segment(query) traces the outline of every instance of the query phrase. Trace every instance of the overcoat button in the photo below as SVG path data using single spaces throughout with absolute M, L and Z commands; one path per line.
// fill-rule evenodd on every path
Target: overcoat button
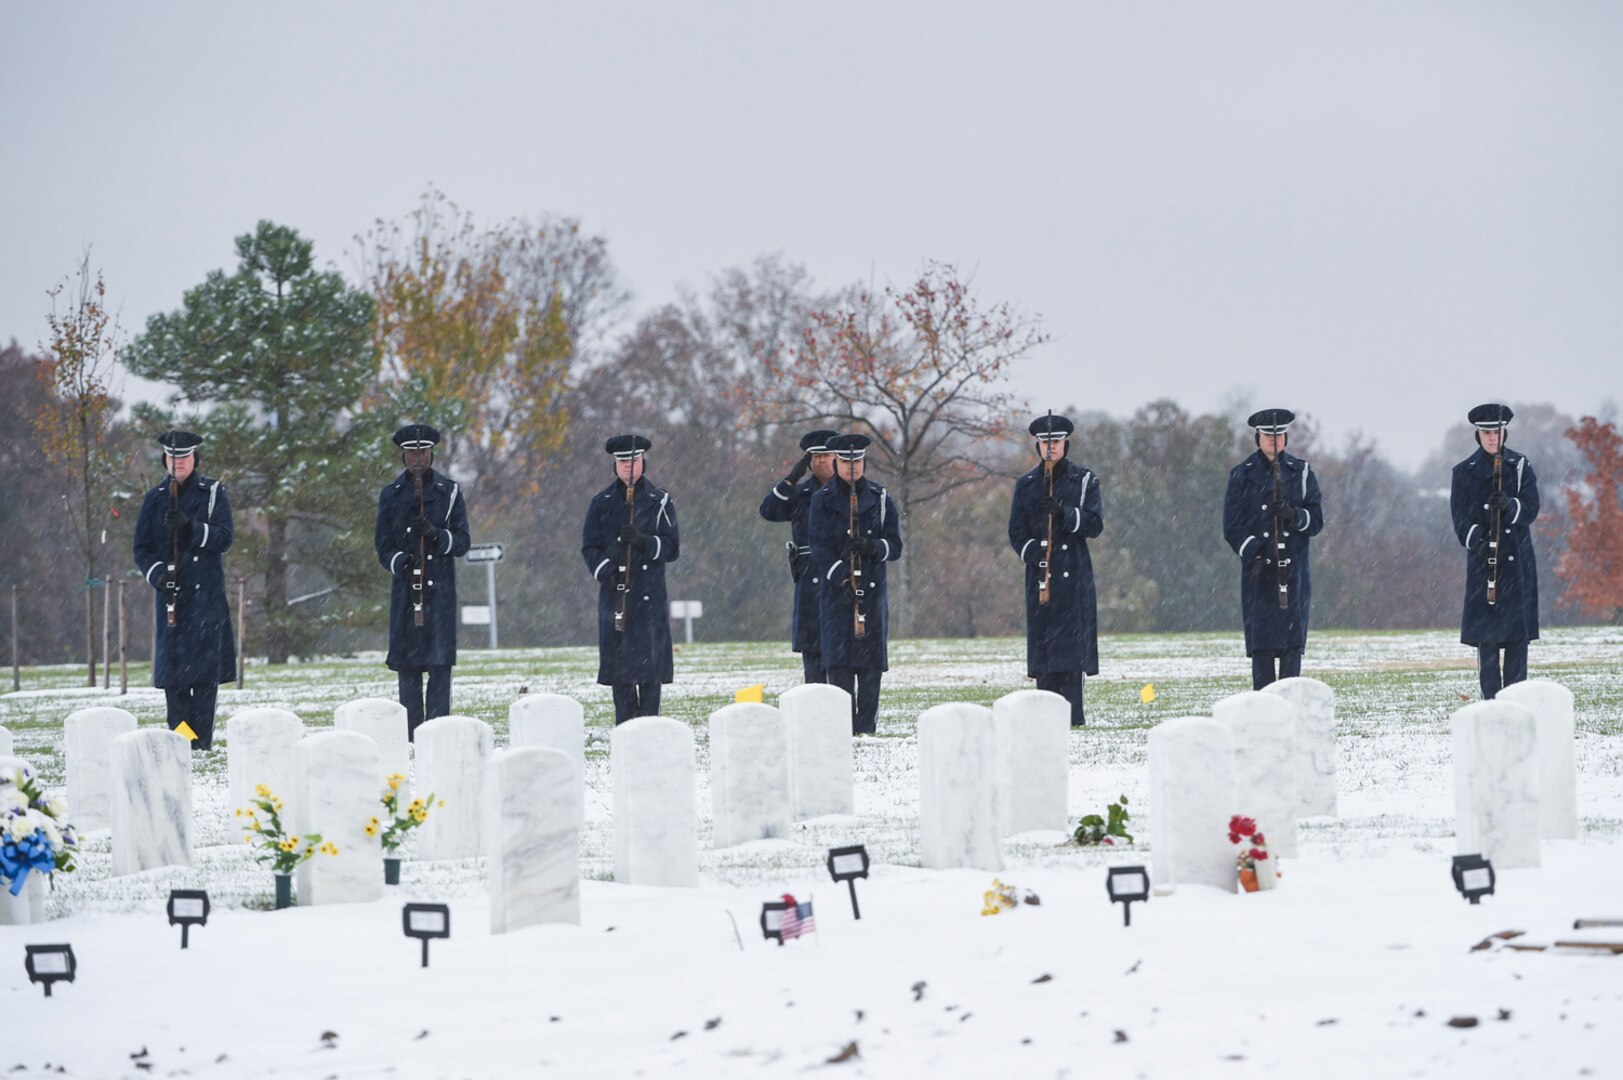
M 641 568 L 643 570 L 647 570 L 648 568 L 647 564 L 643 564 Z

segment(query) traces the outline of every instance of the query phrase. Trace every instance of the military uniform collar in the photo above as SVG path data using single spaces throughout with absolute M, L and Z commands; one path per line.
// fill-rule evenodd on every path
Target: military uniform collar
M 1466 465 L 1472 472 L 1491 476 L 1492 472 L 1493 455 L 1488 454 L 1479 446 L 1466 461 Z M 1501 452 L 1506 466 L 1513 466 L 1522 456 L 1508 446 Z
M 1281 451 L 1278 456 L 1282 470 L 1300 471 L 1304 463 L 1301 459 L 1294 456 L 1285 451 Z M 1271 471 L 1271 465 L 1259 447 L 1244 461 L 1244 468 L 1249 469 L 1260 464 L 1267 471 Z
M 431 468 L 425 480 L 425 489 L 447 490 L 451 482 L 449 478 Z M 412 486 L 412 479 L 410 470 L 403 470 L 399 475 L 395 483 L 395 487 Z

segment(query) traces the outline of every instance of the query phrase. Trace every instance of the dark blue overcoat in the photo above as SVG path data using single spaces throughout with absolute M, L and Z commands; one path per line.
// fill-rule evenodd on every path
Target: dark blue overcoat
M 1536 559 L 1529 525 L 1538 517 L 1540 502 L 1536 473 L 1525 456 L 1507 448 L 1503 453 L 1502 491 L 1515 500 L 1515 507 L 1502 515 L 1497 603 L 1487 604 L 1486 590 L 1489 574 L 1487 555 L 1493 514 L 1488 504 L 1494 490 L 1493 457 L 1479 450 L 1453 468 L 1450 511 L 1456 536 L 1466 549 L 1466 588 L 1462 618 L 1461 642 L 1472 646 L 1495 645 L 1536 640 L 1539 636 L 1539 607 Z
M 810 573 L 810 543 L 809 516 L 812 497 L 820 485 L 809 475 L 792 487 L 780 480 L 763 499 L 759 511 L 764 520 L 779 523 L 788 522 L 791 527 L 791 541 L 795 547 L 795 563 L 799 576 L 795 579 L 791 636 L 792 649 L 796 652 L 817 652 L 821 649 L 819 596 L 821 575 Z
M 172 555 L 171 531 L 164 525 L 173 477 L 167 477 L 144 497 L 136 523 L 133 545 L 135 565 L 154 589 L 155 635 L 154 686 L 169 689 L 235 680 L 236 650 L 221 558 L 233 542 L 233 522 L 229 499 L 222 484 L 195 471 L 180 489 L 177 508 L 193 523 L 189 534 L 181 539 L 178 569 L 177 624 L 169 627 L 160 578 Z
M 626 627 L 621 633 L 614 630 L 614 617 L 619 604 L 620 584 L 626 580 L 626 546 L 617 540 L 628 519 L 625 485 L 617 479 L 590 501 L 583 528 L 582 555 L 587 568 L 599 583 L 598 613 L 600 656 L 598 682 L 605 685 L 673 682 L 673 657 L 665 567 L 679 557 L 679 531 L 676 508 L 670 494 L 644 478 L 638 480 L 633 498 L 635 526 L 648 537 L 645 546 L 634 554 L 630 566 Z
M 862 639 L 855 638 L 849 555 L 851 487 L 837 475 L 813 494 L 810 511 L 811 564 L 808 571 L 818 592 L 822 659 L 826 667 L 876 668 L 888 671 L 888 590 L 886 580 L 886 565 L 902 556 L 902 542 L 896 503 L 883 489 L 864 478 L 857 481 L 858 504 L 857 527 L 860 535 L 874 541 L 879 548 L 879 557 L 863 559 L 862 584 L 866 631 Z
M 1284 530 L 1290 603 L 1284 608 L 1279 607 L 1274 528 L 1274 480 L 1271 465 L 1260 449 L 1231 470 L 1224 505 L 1224 538 L 1240 557 L 1242 605 L 1247 657 L 1259 651 L 1287 651 L 1304 649 L 1309 626 L 1311 599 L 1309 541 L 1325 526 L 1319 484 L 1308 462 L 1281 451 L 1280 483 L 1290 491 L 1293 501 L 1311 515 L 1305 530 L 1288 523 Z M 1260 544 L 1264 559 L 1255 558 Z
M 414 625 L 411 580 L 405 557 L 417 558 L 419 535 L 410 523 L 417 515 L 418 503 L 410 471 L 404 471 L 380 492 L 375 524 L 375 549 L 380 565 L 391 574 L 390 637 L 387 666 L 394 670 L 456 665 L 459 614 L 455 559 L 465 555 L 471 543 L 466 503 L 456 482 L 431 469 L 424 482 L 423 515 L 440 530 L 435 542 L 425 544 L 424 625 Z
M 1046 556 L 1053 563 L 1049 604 L 1038 603 L 1049 532 L 1048 491 L 1045 469 L 1040 465 L 1016 481 L 1008 526 L 1010 544 L 1025 564 L 1025 587 L 1028 676 L 1081 670 L 1090 676 L 1098 673 L 1096 588 L 1087 540 L 1099 536 L 1103 529 L 1101 487 L 1096 474 L 1064 458 L 1055 465 L 1053 494 L 1064 502 L 1065 511 L 1053 517 L 1053 549 Z

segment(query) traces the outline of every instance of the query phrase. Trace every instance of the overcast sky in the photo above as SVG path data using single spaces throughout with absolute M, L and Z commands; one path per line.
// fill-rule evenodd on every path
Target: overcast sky
M 318 258 L 351 271 L 350 239 L 380 217 L 403 217 L 431 182 L 484 221 L 551 212 L 576 216 L 603 236 L 641 311 L 761 253 L 780 251 L 830 286 L 857 279 L 902 282 L 931 256 L 972 268 L 980 294 L 1041 314 L 1052 339 L 1014 381 L 1036 410 L 1071 403 L 1121 414 L 1162 395 L 1200 412 L 1240 399 L 1310 412 L 1332 438 L 1362 429 L 1398 462 L 1412 466 L 1469 407 L 1483 400 L 1546 401 L 1579 415 L 1623 396 L 1623 3 L 974 3 L 465 3 L 0 5 L 0 337 L 32 346 L 44 336 L 45 293 L 90 243 L 127 327 L 136 332 L 212 269 L 235 265 L 231 239 L 267 217 L 315 239 Z

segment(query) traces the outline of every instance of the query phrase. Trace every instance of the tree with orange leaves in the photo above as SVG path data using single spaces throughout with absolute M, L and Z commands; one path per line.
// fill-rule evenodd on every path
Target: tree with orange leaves
M 984 308 L 954 265 L 931 260 L 905 290 L 887 286 L 878 295 L 858 289 L 833 306 L 813 313 L 799 349 L 761 358 L 770 384 L 778 389 L 769 407 L 775 419 L 790 425 L 829 420 L 844 431 L 870 434 L 869 462 L 877 462 L 898 507 L 904 534 L 913 512 L 991 471 L 1001 437 L 1009 432 L 1014 400 L 1004 387 L 1013 364 L 1048 339 L 1037 317 L 1023 315 L 1006 302 Z M 916 560 L 916 546 L 900 564 L 895 613 L 899 634 L 911 631 L 911 566 Z
M 1586 480 L 1587 493 L 1573 488 L 1566 492 L 1567 509 L 1571 522 L 1567 549 L 1557 566 L 1557 575 L 1566 586 L 1561 603 L 1589 617 L 1623 623 L 1623 501 L 1619 495 L 1623 482 L 1623 440 L 1615 422 L 1601 423 L 1593 416 L 1582 418 L 1578 426 L 1564 433 L 1582 451 L 1590 466 Z

